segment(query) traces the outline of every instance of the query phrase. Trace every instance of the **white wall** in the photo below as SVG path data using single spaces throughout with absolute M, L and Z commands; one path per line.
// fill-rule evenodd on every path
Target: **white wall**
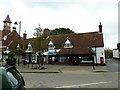
M 105 58 L 104 47 L 93 47 L 94 49 L 95 54 L 96 52 L 96 56 L 94 56 L 94 63 L 99 64 L 100 64 L 100 57 L 103 57 L 104 61 L 104 65 L 106 63 Z
M 119 58 L 119 51 L 117 50 L 113 50 L 113 58 Z
M 101 64 L 100 63 L 100 57 L 103 57 L 104 61 L 104 64 L 105 62 L 106 64 L 105 59 L 104 47 L 98 47 L 96 51 L 97 51 L 97 63 Z

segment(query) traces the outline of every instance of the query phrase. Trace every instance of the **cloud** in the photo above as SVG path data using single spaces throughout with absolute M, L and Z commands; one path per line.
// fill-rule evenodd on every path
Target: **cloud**
M 98 31 L 98 26 L 99 22 L 102 22 L 104 35 L 105 39 L 105 45 L 109 47 L 115 47 L 117 42 L 117 29 L 118 31 L 117 24 L 118 24 L 117 21 L 118 20 L 117 15 L 117 8 L 118 0 L 75 0 L 1 0 L 0 5 L 1 13 L 3 14 L 0 14 L 1 20 L 4 20 L 8 13 L 9 14 L 10 14 L 11 21 L 13 22 L 12 25 L 13 27 L 15 21 L 21 21 L 22 26 L 21 31 L 21 36 L 24 31 L 25 31 L 28 33 L 28 37 L 33 37 L 34 28 L 38 27 L 38 24 L 40 24 L 42 28 L 47 28 L 52 29 L 60 27 L 63 27 L 73 29 L 76 33 L 89 32 Z M 3 26 L 3 21 L 0 21 L 0 27 L 2 30 Z

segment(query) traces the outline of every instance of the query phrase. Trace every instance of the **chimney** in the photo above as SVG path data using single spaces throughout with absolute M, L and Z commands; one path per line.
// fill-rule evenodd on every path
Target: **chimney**
M 26 30 L 23 34 L 23 40 L 26 40 L 27 38 Z
M 99 32 L 102 32 L 102 26 L 100 21 L 99 26 Z
M 13 31 L 16 31 L 16 27 L 13 27 Z
M 23 49 L 25 52 L 26 48 L 26 41 L 27 37 L 26 30 L 23 34 Z

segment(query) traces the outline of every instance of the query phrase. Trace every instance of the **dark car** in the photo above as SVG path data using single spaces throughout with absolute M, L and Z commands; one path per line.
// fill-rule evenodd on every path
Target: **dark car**
M 16 66 L 10 66 L 8 65 L 4 66 L 0 65 L 0 90 L 2 89 L 3 90 L 24 90 L 25 88 L 25 84 L 24 80 L 22 76 L 19 72 L 15 67 Z

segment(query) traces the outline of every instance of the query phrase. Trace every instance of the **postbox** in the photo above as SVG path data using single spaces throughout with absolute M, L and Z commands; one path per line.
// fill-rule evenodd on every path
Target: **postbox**
M 103 65 L 104 64 L 104 60 L 103 57 L 100 57 L 100 64 Z

